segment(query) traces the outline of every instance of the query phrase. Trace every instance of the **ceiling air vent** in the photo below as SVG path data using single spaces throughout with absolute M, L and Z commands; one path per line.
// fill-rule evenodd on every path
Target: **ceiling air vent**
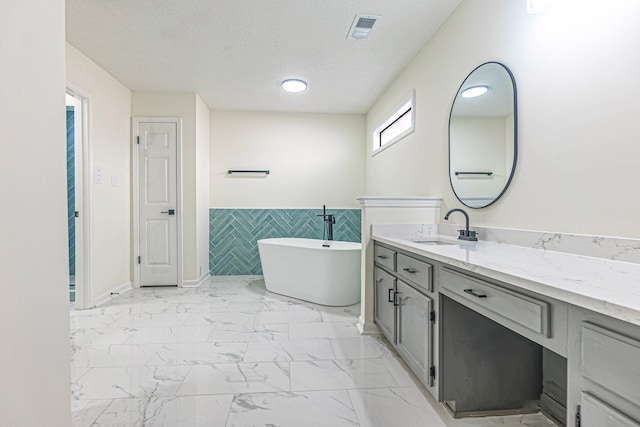
M 357 14 L 352 25 L 348 35 L 347 39 L 363 40 L 367 39 L 370 35 L 378 19 L 380 19 L 380 16 L 370 15 Z

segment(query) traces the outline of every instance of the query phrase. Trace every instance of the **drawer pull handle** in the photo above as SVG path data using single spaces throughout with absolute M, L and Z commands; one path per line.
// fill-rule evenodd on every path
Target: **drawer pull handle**
M 416 274 L 417 272 L 417 270 L 410 268 L 406 268 L 402 269 L 406 272 L 407 272 L 411 274 Z
M 397 297 L 399 293 L 399 292 L 395 291 L 397 292 L 394 292 L 394 295 L 393 300 L 394 306 L 399 306 L 398 300 Z
M 377 257 L 384 260 L 389 258 L 387 257 L 389 256 L 384 255 L 378 255 Z
M 393 298 L 392 294 L 394 290 L 392 287 L 391 289 L 387 290 L 389 291 L 388 296 L 388 302 L 392 302 L 393 304 L 394 300 L 394 296 Z
M 469 294 L 475 297 L 480 298 L 487 298 L 487 296 L 486 294 L 482 294 L 477 292 L 472 289 L 464 289 L 464 292 Z

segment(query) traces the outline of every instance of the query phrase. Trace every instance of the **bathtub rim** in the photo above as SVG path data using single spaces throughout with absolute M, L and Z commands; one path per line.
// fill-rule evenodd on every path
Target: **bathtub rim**
M 269 238 L 257 240 L 258 245 L 268 245 L 281 246 L 294 247 L 302 249 L 321 250 L 350 251 L 359 250 L 357 251 L 362 251 L 362 243 L 358 242 L 353 242 L 332 240 L 332 241 L 317 239 L 302 238 L 283 237 L 279 238 Z M 303 244 L 309 242 L 319 243 L 317 246 Z M 328 244 L 331 246 L 327 247 L 323 246 L 323 244 Z M 298 244 L 294 242 L 299 242 L 303 243 L 302 245 Z M 288 243 L 294 243 L 292 244 L 286 244 Z

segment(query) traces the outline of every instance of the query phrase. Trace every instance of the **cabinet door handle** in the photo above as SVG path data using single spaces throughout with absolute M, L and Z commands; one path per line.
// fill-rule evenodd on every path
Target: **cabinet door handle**
M 389 291 L 388 296 L 388 302 L 394 302 L 394 297 L 392 296 L 392 292 L 395 290 L 392 288 L 387 291 Z
M 399 292 L 395 291 L 397 292 L 394 292 L 393 300 L 394 306 L 399 306 L 398 300 L 398 296 Z
M 480 298 L 487 298 L 487 296 L 486 294 L 482 294 L 477 292 L 472 289 L 464 289 L 464 292 L 469 294 L 475 297 Z
M 389 258 L 387 257 L 389 256 L 384 255 L 378 255 L 377 257 L 384 260 Z
M 403 270 L 408 273 L 413 274 L 417 273 L 417 270 L 410 268 L 404 268 Z

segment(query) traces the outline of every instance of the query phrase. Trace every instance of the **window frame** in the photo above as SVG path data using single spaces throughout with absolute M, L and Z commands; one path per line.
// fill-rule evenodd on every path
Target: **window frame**
M 372 144 L 372 157 L 388 148 L 412 133 L 415 131 L 415 119 L 416 101 L 415 90 L 412 90 L 407 96 L 403 98 L 401 102 L 397 104 L 381 123 L 375 128 L 372 135 L 373 139 Z M 391 140 L 381 145 L 381 135 L 395 123 L 408 114 L 410 114 L 410 126 L 405 130 L 391 139 Z M 409 103 L 409 108 L 403 108 Z

